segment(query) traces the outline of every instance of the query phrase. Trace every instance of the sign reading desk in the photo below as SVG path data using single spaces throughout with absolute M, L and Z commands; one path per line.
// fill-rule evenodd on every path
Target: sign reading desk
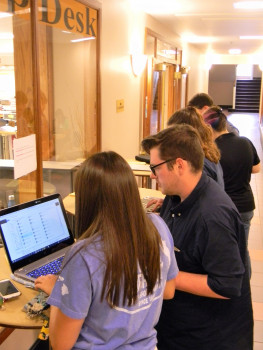
M 88 36 L 95 37 L 97 36 L 97 11 L 74 0 L 35 0 L 38 5 L 38 19 L 39 21 L 48 25 L 60 28 L 60 29 Z M 12 0 L 0 0 L 0 12 L 10 12 L 22 17 L 28 19 L 30 15 L 30 0 L 22 0 L 18 1 Z

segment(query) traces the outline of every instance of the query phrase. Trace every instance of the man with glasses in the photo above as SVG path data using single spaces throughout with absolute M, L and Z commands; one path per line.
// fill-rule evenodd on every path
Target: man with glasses
M 251 297 L 246 258 L 246 241 L 243 226 L 236 208 L 226 193 L 211 179 L 202 171 L 204 158 L 200 137 L 190 125 L 178 125 L 162 131 L 143 140 L 142 145 L 145 151 L 150 154 L 150 167 L 152 171 L 151 177 L 156 180 L 162 192 L 166 196 L 160 214 L 170 229 L 174 240 L 174 248 L 179 270 L 176 286 L 176 291 L 174 299 L 164 302 L 160 319 L 157 326 L 158 342 L 158 350 L 253 350 L 253 317 Z

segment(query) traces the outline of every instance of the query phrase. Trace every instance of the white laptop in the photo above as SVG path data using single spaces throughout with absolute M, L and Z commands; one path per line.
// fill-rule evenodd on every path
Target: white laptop
M 74 238 L 71 230 L 60 194 L 53 194 L 48 196 L 8 208 L 0 210 L 0 232 L 11 270 L 15 277 L 32 282 L 40 275 L 53 274 L 57 274 L 60 270 L 62 261 L 65 253 L 74 242 Z

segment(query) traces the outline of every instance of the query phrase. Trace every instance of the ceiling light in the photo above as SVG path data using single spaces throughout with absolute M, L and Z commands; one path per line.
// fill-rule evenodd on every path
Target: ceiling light
M 240 1 L 242 2 L 237 2 L 233 3 L 234 8 L 239 9 L 263 9 L 263 1 Z
M 240 54 L 241 53 L 241 49 L 229 49 L 228 53 L 229 51 L 229 54 L 234 55 Z
M 169 49 L 171 50 L 165 49 L 167 50 L 162 50 L 162 52 L 166 55 L 175 55 L 177 53 L 176 50 L 173 50 Z
M 240 36 L 240 39 L 244 39 L 257 40 L 263 40 L 263 35 L 253 35 L 249 36 L 249 35 L 247 36 Z
M 181 37 L 183 41 L 190 43 L 209 43 L 214 42 L 214 38 L 213 37 L 199 36 L 192 34 L 182 34 Z
M 94 37 L 85 37 L 87 38 L 75 39 L 71 40 L 71 42 L 79 42 L 83 41 L 92 40 L 96 38 Z

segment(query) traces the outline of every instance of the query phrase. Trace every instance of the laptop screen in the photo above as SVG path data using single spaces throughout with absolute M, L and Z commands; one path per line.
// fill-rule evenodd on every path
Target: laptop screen
M 49 196 L 38 199 L 0 211 L 0 230 L 8 257 L 10 264 L 17 268 L 38 259 L 73 243 L 74 239 L 69 226 L 61 198 L 58 194 Z

